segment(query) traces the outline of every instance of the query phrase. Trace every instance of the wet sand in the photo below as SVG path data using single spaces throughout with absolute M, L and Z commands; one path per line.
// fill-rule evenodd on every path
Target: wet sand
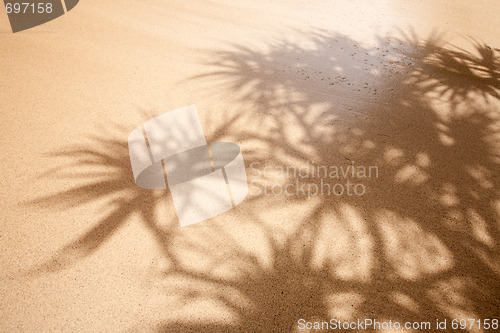
M 71 12 L 52 22 L 12 35 L 5 13 L 0 16 L 1 205 L 0 262 L 0 332 L 308 332 L 298 329 L 298 320 L 314 321 L 372 319 L 397 322 L 432 322 L 447 319 L 450 332 L 452 319 L 500 319 L 500 100 L 500 22 L 500 7 L 496 1 L 319 1 L 241 1 L 83 0 Z M 195 103 L 208 141 L 229 141 L 241 145 L 251 194 L 233 210 L 191 227 L 179 228 L 169 191 L 143 191 L 133 183 L 126 138 L 136 126 L 162 113 Z M 331 167 L 377 167 L 377 175 L 318 176 L 308 165 Z M 363 195 L 325 193 L 324 183 L 345 185 L 349 180 Z M 306 176 L 279 173 L 285 167 L 306 172 Z M 289 183 L 309 191 L 283 192 Z M 476 324 L 463 331 L 488 332 Z

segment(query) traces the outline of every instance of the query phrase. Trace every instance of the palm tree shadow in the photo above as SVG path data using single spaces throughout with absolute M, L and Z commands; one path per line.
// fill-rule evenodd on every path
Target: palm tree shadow
M 31 204 L 42 205 L 49 205 L 63 209 L 95 202 L 103 202 L 105 207 L 110 208 L 110 212 L 99 220 L 97 224 L 85 233 L 59 250 L 53 257 L 36 269 L 39 273 L 59 271 L 94 253 L 99 247 L 112 237 L 115 232 L 124 225 L 133 214 L 140 214 L 147 227 L 155 224 L 150 209 L 165 199 L 165 193 L 160 191 L 144 190 L 135 185 L 130 164 L 127 140 L 114 139 L 112 134 L 121 133 L 126 138 L 125 128 L 117 126 L 112 129 L 100 129 L 101 134 L 91 137 L 89 144 L 67 147 L 65 151 L 51 154 L 48 158 L 61 158 L 69 162 L 60 169 L 47 172 L 44 176 L 65 179 L 79 184 L 67 190 L 34 200 Z
M 245 154 L 246 167 L 257 161 L 263 166 L 292 165 L 298 168 L 309 161 L 326 166 L 343 164 L 377 165 L 383 176 L 361 180 L 367 191 L 365 196 L 317 196 L 313 201 L 305 194 L 270 197 L 259 195 L 250 198 L 236 209 L 238 227 L 250 229 L 251 241 L 241 241 L 240 235 L 229 226 L 179 233 L 171 221 L 166 228 L 160 227 L 153 210 L 169 193 L 138 189 L 133 182 L 126 140 L 110 140 L 106 135 L 95 137 L 95 146 L 74 147 L 58 155 L 68 158 L 84 170 L 80 173 L 62 172 L 61 176 L 91 182 L 37 201 L 63 208 L 97 200 L 108 203 L 112 211 L 88 232 L 66 246 L 40 268 L 42 272 L 62 269 L 93 253 L 134 214 L 140 214 L 146 228 L 152 231 L 170 265 L 163 275 L 164 282 L 182 281 L 190 283 L 169 291 L 179 298 L 171 308 L 194 307 L 205 301 L 216 309 L 215 320 L 181 318 L 153 324 L 156 332 L 296 332 L 299 320 L 321 322 L 336 318 L 343 320 L 364 319 L 423 322 L 469 316 L 473 318 L 499 318 L 499 273 L 499 167 L 498 112 L 499 66 L 496 54 L 483 44 L 475 42 L 476 53 L 443 45 L 439 38 L 421 39 L 414 35 L 391 40 L 380 38 L 376 47 L 363 47 L 358 42 L 342 36 L 308 31 L 306 35 L 314 47 L 282 42 L 271 45 L 268 52 L 256 52 L 245 46 L 233 45 L 230 50 L 212 54 L 211 71 L 197 79 L 210 81 L 214 88 L 233 92 L 249 112 L 230 115 L 227 123 L 218 123 L 213 136 L 230 136 L 252 144 Z M 285 219 L 280 210 L 293 205 L 303 205 L 305 212 Z M 309 174 L 298 182 L 321 186 L 319 178 Z M 445 111 L 434 106 L 438 95 L 449 109 Z M 274 219 L 262 213 L 267 209 L 280 211 Z M 319 331 L 336 331 L 329 326 Z M 379 331 L 374 327 L 368 327 L 367 332 Z M 195 256 L 201 265 L 193 266 Z M 426 331 L 440 331 L 433 326 Z
M 500 65 L 494 51 L 485 44 L 473 40 L 471 51 L 447 45 L 438 34 L 423 40 L 413 33 L 400 38 L 380 39 L 376 48 L 363 48 L 357 42 L 341 36 L 307 32 L 314 47 L 282 42 L 271 45 L 270 51 L 258 53 L 245 46 L 233 45 L 228 50 L 212 54 L 211 71 L 195 78 L 212 82 L 215 88 L 232 91 L 246 107 L 257 111 L 243 116 L 247 126 L 234 134 L 261 145 L 244 157 L 267 166 L 294 164 L 298 167 L 308 161 L 321 165 L 337 165 L 343 160 L 354 161 L 361 165 L 378 165 L 384 177 L 363 180 L 369 192 L 364 196 L 322 197 L 304 218 L 292 218 L 286 222 L 298 226 L 292 234 L 283 237 L 283 229 L 275 230 L 276 222 L 263 220 L 258 213 L 245 214 L 246 220 L 264 235 L 267 246 L 256 254 L 248 243 L 241 244 L 233 233 L 211 231 L 210 240 L 223 245 L 214 248 L 204 247 L 201 255 L 217 267 L 231 266 L 238 274 L 233 278 L 223 278 L 209 270 L 197 270 L 181 264 L 166 272 L 165 278 L 183 278 L 197 282 L 179 292 L 184 303 L 195 306 L 200 299 L 208 299 L 220 307 L 219 322 L 170 320 L 155 327 L 156 332 L 297 332 L 299 320 L 323 322 L 335 318 L 346 320 L 372 318 L 380 321 L 415 322 L 433 322 L 425 331 L 440 331 L 434 319 L 447 320 L 449 329 L 453 319 L 496 318 L 500 315 L 499 254 L 499 211 L 500 160 L 498 98 Z M 293 203 L 302 204 L 310 198 L 303 194 L 274 200 L 262 196 L 251 199 L 248 210 Z M 329 100 L 342 100 L 341 93 L 361 97 L 348 103 L 353 106 L 347 110 Z M 353 87 L 350 77 L 367 82 L 365 87 Z M 310 174 L 304 182 L 321 186 L 318 178 Z M 343 242 L 342 246 L 330 248 L 324 244 Z M 327 326 L 314 331 L 337 331 Z M 475 328 L 459 327 L 458 331 L 467 332 Z M 368 327 L 367 332 L 379 331 L 376 327 Z M 317 112 L 317 105 L 325 106 Z
M 64 151 L 51 154 L 48 158 L 57 158 L 68 162 L 59 169 L 47 171 L 42 177 L 65 179 L 75 185 L 67 190 L 35 199 L 29 204 L 54 207 L 63 210 L 77 206 L 83 206 L 93 202 L 102 204 L 108 213 L 86 232 L 62 248 L 49 260 L 32 270 L 38 273 L 59 271 L 72 265 L 94 253 L 122 227 L 129 221 L 132 216 L 137 214 L 147 230 L 151 231 L 166 257 L 168 256 L 170 240 L 179 230 L 177 219 L 173 218 L 169 221 L 164 221 L 163 217 L 156 215 L 156 206 L 173 206 L 169 190 L 156 190 L 144 189 L 136 185 L 132 171 L 129 154 L 129 143 L 127 139 L 130 129 L 118 125 L 98 129 L 99 135 L 90 136 L 85 144 L 67 147 Z M 236 120 L 236 116 L 218 124 L 212 138 L 214 142 L 221 137 L 225 127 L 229 127 Z M 141 109 L 142 118 L 147 119 L 154 117 L 151 113 Z

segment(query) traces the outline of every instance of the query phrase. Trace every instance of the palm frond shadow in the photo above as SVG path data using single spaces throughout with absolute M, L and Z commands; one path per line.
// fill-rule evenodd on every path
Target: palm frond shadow
M 199 255 L 220 269 L 229 265 L 238 273 L 234 278 L 220 278 L 216 269 L 201 271 L 181 264 L 166 272 L 165 278 L 180 277 L 198 282 L 177 293 L 185 295 L 184 301 L 194 307 L 200 299 L 210 299 L 222 309 L 220 317 L 233 319 L 212 323 L 200 320 L 169 320 L 155 328 L 159 332 L 297 332 L 299 318 L 309 321 L 350 320 L 370 318 L 379 320 L 433 322 L 428 331 L 439 331 L 433 321 L 469 318 L 498 318 L 499 314 L 499 201 L 500 163 L 498 92 L 498 58 L 488 46 L 473 40 L 474 52 L 446 45 L 437 33 L 426 40 L 412 34 L 396 39 L 381 39 L 375 48 L 362 48 L 357 42 L 341 36 L 307 32 L 314 46 L 309 48 L 281 42 L 271 46 L 270 51 L 258 53 L 245 46 L 232 45 L 227 52 L 213 53 L 212 71 L 196 79 L 214 82 L 215 88 L 232 91 L 246 107 L 258 113 L 244 115 L 246 127 L 236 133 L 250 142 L 260 142 L 259 148 L 246 153 L 246 159 L 270 166 L 312 161 L 318 165 L 338 165 L 347 160 L 362 165 L 378 165 L 383 176 L 377 179 L 366 179 L 363 184 L 370 190 L 363 196 L 321 197 L 305 217 L 287 220 L 289 229 L 271 228 L 278 223 L 263 220 L 257 209 L 272 205 L 301 204 L 310 198 L 300 194 L 272 201 L 264 196 L 252 198 L 248 204 L 255 203 L 253 214 L 245 213 L 246 220 L 262 233 L 268 248 L 257 252 L 247 243 L 241 244 L 230 231 L 210 232 L 210 240 L 218 239 L 219 247 L 205 247 Z M 342 98 L 342 92 L 356 95 L 356 88 L 349 85 L 349 77 L 357 77 L 370 83 L 370 96 L 361 103 L 352 100 L 348 111 L 329 100 Z M 299 181 L 321 186 L 318 178 L 310 176 Z M 375 64 L 377 71 L 364 70 L 363 63 Z M 435 108 L 436 95 L 447 107 Z M 390 51 L 388 60 L 379 60 L 386 50 Z M 322 104 L 326 106 L 319 113 L 313 106 Z M 355 54 L 363 54 L 365 59 L 356 59 Z M 365 331 L 376 332 L 377 328 L 369 327 Z M 296 136 L 289 135 L 291 125 Z M 295 233 L 286 234 L 294 226 Z
M 100 135 L 90 136 L 85 144 L 67 147 L 64 151 L 51 154 L 49 158 L 61 159 L 69 162 L 56 170 L 49 170 L 41 176 L 75 181 L 75 185 L 69 189 L 33 200 L 30 204 L 54 207 L 64 210 L 76 206 L 92 203 L 101 203 L 109 212 L 86 232 L 62 248 L 49 260 L 32 270 L 39 273 L 59 271 L 72 265 L 92 254 L 109 239 L 135 214 L 139 214 L 145 227 L 152 232 L 159 244 L 169 244 L 169 239 L 178 229 L 178 222 L 175 218 L 170 221 L 160 223 L 154 212 L 157 205 L 172 205 L 169 190 L 154 190 L 142 189 L 135 184 L 131 167 L 127 139 L 130 130 L 119 125 L 109 128 L 99 128 Z M 151 113 L 141 109 L 143 119 L 148 119 L 154 117 Z M 230 126 L 235 119 L 226 120 L 224 126 Z M 219 137 L 214 136 L 214 141 Z
M 162 193 L 143 190 L 135 185 L 131 169 L 126 136 L 124 140 L 108 139 L 109 132 L 103 132 L 104 134 L 92 137 L 89 144 L 79 146 L 69 147 L 63 152 L 51 154 L 53 158 L 60 158 L 71 161 L 60 169 L 47 172 L 45 176 L 68 179 L 74 181 L 84 181 L 82 185 L 77 185 L 65 191 L 36 199 L 31 203 L 49 205 L 63 209 L 95 202 L 104 202 L 107 207 L 111 207 L 110 212 L 94 225 L 87 232 L 68 244 L 54 255 L 52 259 L 46 262 L 36 269 L 40 272 L 47 271 L 57 271 L 63 269 L 94 252 L 105 242 L 124 224 L 131 215 L 137 213 L 142 214 L 147 222 L 149 218 L 148 212 L 161 198 Z M 125 134 L 123 127 L 118 130 Z
M 367 190 L 365 195 L 317 196 L 311 200 L 306 194 L 273 196 L 253 195 L 232 211 L 236 218 L 232 225 L 177 232 L 173 228 L 161 229 L 151 209 L 164 194 L 136 189 L 129 168 L 128 151 L 125 143 L 102 138 L 104 151 L 80 147 L 70 151 L 68 157 L 74 161 L 114 168 L 114 173 L 103 173 L 103 180 L 40 201 L 64 206 L 68 197 L 80 202 L 105 199 L 117 207 L 91 231 L 70 244 L 45 265 L 47 270 L 59 269 L 92 252 L 134 213 L 140 213 L 146 227 L 154 233 L 170 265 L 161 278 L 168 286 L 171 281 L 181 285 L 164 291 L 178 297 L 171 309 L 207 309 L 207 301 L 216 313 L 213 319 L 181 316 L 153 324 L 153 331 L 161 332 L 295 332 L 300 318 L 310 321 L 347 320 L 371 318 L 383 321 L 430 321 L 459 318 L 498 318 L 500 306 L 499 224 L 500 118 L 498 109 L 499 65 L 495 51 L 474 40 L 475 53 L 444 44 L 438 34 L 425 40 L 411 33 L 400 38 L 380 38 L 376 47 L 361 46 L 358 42 L 334 33 L 307 31 L 308 45 L 282 41 L 269 45 L 269 50 L 257 52 L 246 46 L 231 45 L 228 50 L 211 53 L 210 72 L 195 78 L 212 85 L 212 89 L 233 92 L 241 108 L 227 115 L 228 123 L 214 121 L 213 140 L 219 135 L 242 141 L 246 167 L 257 161 L 262 166 L 290 165 L 300 167 L 309 161 L 326 166 L 348 164 L 379 166 L 380 177 L 361 179 Z M 298 182 L 322 186 L 319 178 L 309 174 Z M 304 206 L 304 214 L 285 215 L 285 207 Z M 92 172 L 69 177 L 95 179 Z M 435 106 L 438 99 L 445 107 Z M 378 331 L 371 326 L 366 332 Z

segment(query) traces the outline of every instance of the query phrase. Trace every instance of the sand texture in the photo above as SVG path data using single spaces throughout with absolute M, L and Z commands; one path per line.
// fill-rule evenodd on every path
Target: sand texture
M 452 319 L 500 319 L 500 3 L 496 0 L 391 1 L 261 0 L 82 0 L 71 12 L 38 27 L 12 34 L 6 14 L 0 9 L 0 280 L 0 332 L 250 332 L 300 332 L 298 321 L 354 320 L 367 318 L 395 322 L 432 321 L 434 333 L 436 319 L 448 321 L 448 332 L 495 332 L 475 324 L 462 330 L 451 330 Z M 163 113 L 195 103 L 207 142 L 228 141 L 241 146 L 251 193 L 237 208 L 198 224 L 180 228 L 169 190 L 143 190 L 134 184 L 126 138 L 134 128 Z M 324 182 L 345 184 L 349 180 L 363 195 L 314 193 L 314 189 L 326 189 Z M 324 177 L 316 173 L 318 166 L 357 169 L 355 174 Z M 356 172 L 369 166 L 377 167 L 370 177 Z M 280 172 L 285 168 L 303 170 L 301 175 Z M 352 332 L 390 332 L 372 327 Z

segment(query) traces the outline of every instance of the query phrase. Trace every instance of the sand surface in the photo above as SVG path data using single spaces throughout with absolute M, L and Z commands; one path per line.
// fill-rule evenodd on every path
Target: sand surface
M 500 22 L 499 0 L 411 1 L 370 0 L 338 1 L 259 0 L 251 1 L 84 0 L 74 10 L 52 22 L 12 35 L 5 12 L 0 11 L 0 208 L 0 332 L 308 332 L 297 328 L 299 318 L 308 321 L 374 319 L 381 321 L 432 321 L 448 319 L 448 332 L 453 319 L 500 319 Z M 191 103 L 197 106 L 207 141 L 229 141 L 241 145 L 251 193 L 236 209 L 190 227 L 180 229 L 169 192 L 141 190 L 134 184 L 126 142 L 130 131 L 148 119 Z M 308 166 L 377 166 L 378 177 L 320 178 L 307 169 L 307 177 L 280 174 L 280 166 L 304 170 Z M 363 195 L 310 195 L 326 181 L 345 184 L 348 180 L 367 189 Z M 286 184 L 297 184 L 310 188 L 309 192 L 280 193 Z M 462 331 L 489 332 L 475 324 Z M 369 328 L 360 331 L 385 331 Z

